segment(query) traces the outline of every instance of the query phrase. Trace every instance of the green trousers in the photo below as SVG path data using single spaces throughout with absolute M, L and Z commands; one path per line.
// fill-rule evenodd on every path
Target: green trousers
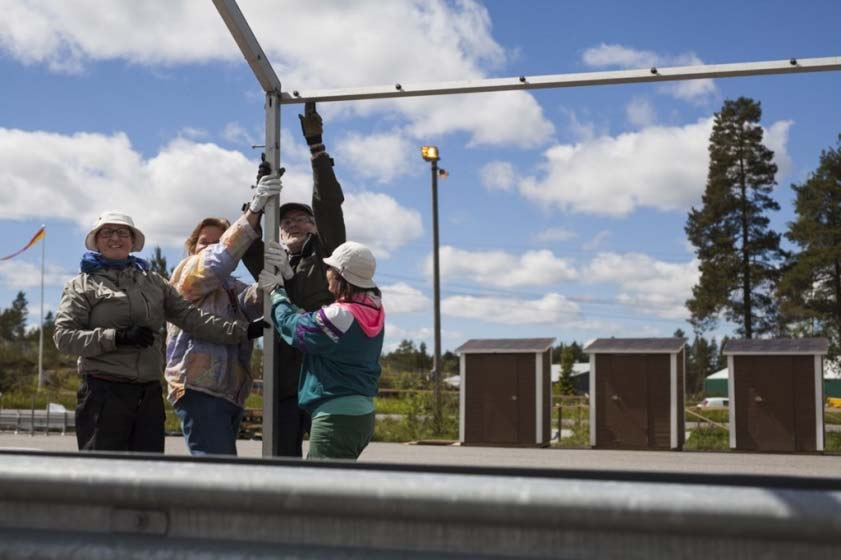
M 357 415 L 322 414 L 312 419 L 312 425 L 310 430 L 308 459 L 357 459 L 361 453 L 372 439 L 374 431 L 375 413 Z

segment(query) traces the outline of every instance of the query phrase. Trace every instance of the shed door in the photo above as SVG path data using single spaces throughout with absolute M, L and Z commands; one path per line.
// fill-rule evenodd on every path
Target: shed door
M 518 405 L 519 388 L 516 356 L 495 354 L 480 355 L 468 355 L 468 383 L 471 414 L 468 419 L 470 443 L 517 443 L 519 434 Z
M 644 355 L 598 355 L 596 372 L 601 385 L 597 390 L 599 413 L 597 420 L 598 426 L 597 445 L 605 447 L 647 447 L 649 442 L 648 435 L 648 398 L 647 379 Z
M 794 407 L 795 391 L 791 356 L 773 355 L 775 356 L 734 356 L 734 366 L 735 372 L 737 445 L 739 449 L 766 451 L 791 452 L 795 450 Z

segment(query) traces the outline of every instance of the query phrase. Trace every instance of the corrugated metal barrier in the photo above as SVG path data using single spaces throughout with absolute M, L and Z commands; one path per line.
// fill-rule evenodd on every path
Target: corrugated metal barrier
M 658 474 L 475 469 L 336 464 L 323 465 L 286 461 L 132 457 L 4 452 L 0 456 L 0 558 L 154 558 L 549 558 L 767 558 L 838 559 L 841 545 L 841 480 L 749 477 L 711 477 Z

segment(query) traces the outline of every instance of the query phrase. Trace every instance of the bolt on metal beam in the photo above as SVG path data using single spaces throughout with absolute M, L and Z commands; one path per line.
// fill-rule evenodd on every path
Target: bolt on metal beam
M 813 72 L 841 70 L 841 57 L 825 57 L 821 58 L 797 59 L 741 63 L 654 68 L 643 69 L 499 78 L 429 83 L 400 83 L 389 85 L 325 90 L 297 90 L 282 93 L 280 104 L 296 104 L 311 101 L 322 102 L 412 97 L 455 94 L 589 86 L 670 81 Z

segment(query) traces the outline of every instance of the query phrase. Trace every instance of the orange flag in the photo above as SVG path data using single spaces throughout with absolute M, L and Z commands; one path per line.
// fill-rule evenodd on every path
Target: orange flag
M 37 242 L 45 237 L 45 226 L 42 226 L 31 239 L 28 244 L 21 249 L 11 254 L 4 257 L 0 258 L 0 261 L 8 260 L 24 252 L 30 248 L 37 243 Z

